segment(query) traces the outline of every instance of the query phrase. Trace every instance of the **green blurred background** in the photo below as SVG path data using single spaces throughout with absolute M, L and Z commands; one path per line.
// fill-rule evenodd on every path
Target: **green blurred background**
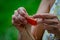
M 0 40 L 17 40 L 18 38 L 18 31 L 14 26 L 13 27 L 11 22 L 12 18 L 12 14 L 15 12 L 13 11 L 20 7 L 25 7 L 27 11 L 29 14 L 30 15 L 31 15 L 35 14 L 41 1 L 42 0 L 0 0 Z

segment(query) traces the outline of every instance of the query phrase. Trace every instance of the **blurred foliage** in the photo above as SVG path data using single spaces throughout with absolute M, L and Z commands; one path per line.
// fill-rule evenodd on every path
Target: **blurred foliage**
M 21 7 L 25 7 L 27 11 L 29 14 L 30 15 L 31 15 L 35 14 L 37 10 L 41 0 L 0 0 L 0 40 L 17 40 L 18 36 L 18 31 L 14 26 L 13 27 L 11 22 L 12 18 L 12 14 L 15 12 L 13 11 L 18 9 L 17 8 Z

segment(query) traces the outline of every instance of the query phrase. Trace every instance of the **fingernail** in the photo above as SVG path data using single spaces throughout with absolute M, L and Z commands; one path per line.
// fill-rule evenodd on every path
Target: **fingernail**
M 17 17 L 18 15 L 18 13 L 16 9 L 14 12 L 14 13 Z

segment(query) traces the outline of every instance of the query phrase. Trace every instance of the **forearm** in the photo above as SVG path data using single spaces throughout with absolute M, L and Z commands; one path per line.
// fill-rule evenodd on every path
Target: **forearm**
M 50 5 L 48 4 L 50 4 L 49 0 L 48 1 L 46 0 L 42 0 L 40 5 L 39 6 L 38 11 L 37 9 L 37 14 L 40 13 L 49 13 L 50 9 Z
M 51 8 L 55 1 L 56 0 L 42 0 L 37 11 L 37 15 L 39 13 L 49 13 Z

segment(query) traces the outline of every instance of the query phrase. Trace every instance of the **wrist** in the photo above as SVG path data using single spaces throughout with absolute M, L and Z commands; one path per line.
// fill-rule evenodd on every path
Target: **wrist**
M 34 40 L 34 38 L 32 38 L 32 37 L 26 30 L 26 29 L 22 31 L 18 34 L 21 34 L 21 40 L 26 40 L 24 39 L 29 40 Z

